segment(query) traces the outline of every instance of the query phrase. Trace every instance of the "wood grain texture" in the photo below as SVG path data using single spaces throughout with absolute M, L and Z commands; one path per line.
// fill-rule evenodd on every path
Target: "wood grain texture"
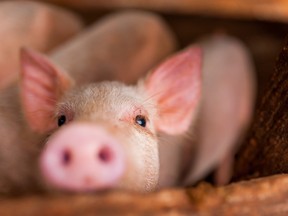
M 288 14 L 288 2 L 284 0 L 217 0 L 213 1 L 209 0 L 140 0 L 136 1 L 130 0 L 109 0 L 111 1 L 101 0 L 96 1 L 94 0 L 43 0 L 46 1 L 82 10 L 101 9 L 106 9 L 133 8 L 147 9 L 167 13 L 189 14 L 208 15 L 228 17 L 246 18 L 254 18 L 264 20 L 270 20 L 287 22 Z
M 288 175 L 279 175 L 250 181 L 241 182 L 224 187 L 215 188 L 207 184 L 202 184 L 195 188 L 189 189 L 170 189 L 148 194 L 140 194 L 120 192 L 110 192 L 98 194 L 82 195 L 57 195 L 43 196 L 37 195 L 25 197 L 0 199 L 0 216 L 37 215 L 46 216 L 51 215 L 64 216 L 81 215 L 85 216 L 94 215 L 191 215 L 200 216 L 204 215 L 223 216 L 259 215 L 263 216 L 274 215 L 288 215 Z
M 278 58 L 275 71 L 266 90 L 259 106 L 256 112 L 255 119 L 250 132 L 246 141 L 241 148 L 237 155 L 235 167 L 234 180 L 242 179 L 246 179 L 254 177 L 265 176 L 281 173 L 288 173 L 288 167 L 287 165 L 288 161 L 288 114 L 287 110 L 288 104 L 288 41 L 287 41 Z

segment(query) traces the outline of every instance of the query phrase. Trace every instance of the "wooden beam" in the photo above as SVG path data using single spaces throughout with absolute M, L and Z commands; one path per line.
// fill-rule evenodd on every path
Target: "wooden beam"
M 208 215 L 227 215 L 231 216 L 235 215 L 239 216 L 243 215 L 259 215 L 263 216 L 267 215 L 288 215 L 288 175 L 278 175 L 274 176 L 250 181 L 236 183 L 225 187 L 215 188 L 207 184 L 202 184 L 195 188 L 189 189 L 170 189 L 148 194 L 142 194 L 119 192 L 84 195 L 67 195 L 31 196 L 25 197 L 0 199 L 0 216 L 37 215 L 46 216 L 51 215 L 64 216 L 81 215 L 85 216 L 92 215 L 193 215 L 197 216 Z
M 282 0 L 260 0 L 256 1 L 242 0 L 170 0 L 99 0 L 93 0 L 43 0 L 46 1 L 82 10 L 95 10 L 129 8 L 133 8 L 146 9 L 165 13 L 184 14 L 191 14 L 215 16 L 235 18 L 246 19 L 254 19 L 287 22 L 288 20 L 288 1 Z

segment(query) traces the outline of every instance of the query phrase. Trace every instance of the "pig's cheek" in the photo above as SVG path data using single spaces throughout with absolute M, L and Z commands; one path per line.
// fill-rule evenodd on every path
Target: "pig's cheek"
M 137 138 L 139 146 L 141 150 L 142 161 L 140 163 L 142 164 L 143 172 L 145 177 L 144 188 L 146 192 L 152 191 L 156 189 L 158 185 L 159 177 L 159 158 L 158 143 L 156 135 L 152 133 L 144 133 L 139 133 Z
M 150 136 L 147 136 L 147 134 L 139 133 L 139 131 L 131 131 L 130 136 L 126 136 L 124 150 L 127 156 L 126 160 L 127 164 L 124 176 L 119 183 L 118 187 L 122 189 L 128 189 L 134 191 L 143 192 L 147 192 L 152 191 L 156 189 L 158 185 L 159 173 L 159 160 L 158 151 L 157 140 Z
M 156 144 L 153 151 L 147 151 L 147 155 L 144 157 L 148 159 L 147 166 L 146 170 L 147 169 L 146 173 L 147 177 L 146 182 L 146 186 L 145 190 L 148 191 L 153 191 L 157 189 L 158 188 L 159 176 L 159 156 L 158 147 Z

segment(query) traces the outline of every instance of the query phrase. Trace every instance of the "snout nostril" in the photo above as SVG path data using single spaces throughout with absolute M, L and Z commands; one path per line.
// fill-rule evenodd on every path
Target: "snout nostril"
M 64 150 L 62 157 L 62 162 L 64 165 L 68 165 L 71 161 L 72 157 L 71 152 L 68 150 Z
M 112 154 L 111 150 L 107 147 L 103 147 L 98 153 L 97 158 L 98 156 L 98 160 L 99 158 L 102 162 L 107 163 L 112 159 Z

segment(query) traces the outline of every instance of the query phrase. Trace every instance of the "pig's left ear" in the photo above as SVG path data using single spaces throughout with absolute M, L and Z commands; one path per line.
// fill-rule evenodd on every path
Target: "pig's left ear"
M 43 133 L 49 131 L 57 126 L 57 124 L 54 118 L 54 114 L 57 102 L 64 92 L 72 86 L 73 82 L 71 78 L 65 73 L 52 64 L 44 55 L 22 47 L 20 62 L 21 63 L 20 82 L 21 99 L 24 115 L 28 124 L 32 130 L 39 133 Z
M 163 63 L 146 78 L 144 85 L 149 97 L 154 98 L 158 109 L 158 117 L 155 123 L 156 125 L 156 129 L 172 135 L 182 134 L 188 130 L 190 125 L 195 117 L 200 100 L 201 84 L 202 83 L 201 76 L 201 61 L 202 57 L 200 48 L 196 46 L 193 46 L 171 57 Z

